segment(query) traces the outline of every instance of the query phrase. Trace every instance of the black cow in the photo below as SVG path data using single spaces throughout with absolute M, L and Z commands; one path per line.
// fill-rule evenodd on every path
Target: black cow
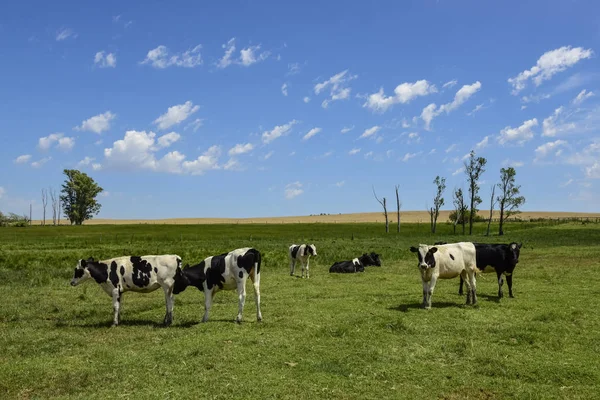
M 353 259 L 352 261 L 343 261 L 337 262 L 332 265 L 329 270 L 330 273 L 347 273 L 364 272 L 364 267 L 369 266 L 381 266 L 381 262 L 378 254 L 371 252 L 370 254 L 364 253 L 361 257 Z
M 503 298 L 503 289 L 502 291 L 503 282 L 502 275 L 506 275 L 506 280 L 509 290 L 509 295 L 512 299 L 514 297 L 512 289 L 512 276 L 514 269 L 519 261 L 520 250 L 522 246 L 522 243 L 511 242 L 510 244 L 496 244 L 474 243 L 476 251 L 476 260 L 477 268 L 483 272 L 491 272 L 495 271 L 497 275 L 499 288 L 498 293 L 499 298 Z M 459 286 L 459 294 L 463 295 L 463 280 L 461 276 Z

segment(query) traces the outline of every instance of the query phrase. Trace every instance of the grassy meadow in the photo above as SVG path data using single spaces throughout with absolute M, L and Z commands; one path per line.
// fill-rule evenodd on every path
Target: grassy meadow
M 504 238 L 482 236 L 486 226 L 477 224 L 474 237 L 454 236 L 450 225 L 441 224 L 436 235 L 429 234 L 427 224 L 403 224 L 401 233 L 384 233 L 382 224 L 146 225 L 0 228 L 0 399 L 68 398 L 247 399 L 374 399 L 389 398 L 502 399 L 506 398 L 585 399 L 600 397 L 600 225 L 576 223 L 509 223 Z M 174 323 L 169 329 L 161 326 L 165 310 L 163 290 L 148 294 L 124 293 L 120 326 L 112 329 L 112 301 L 93 280 L 75 288 L 68 286 L 78 258 L 173 253 L 182 256 L 184 264 L 198 262 L 206 256 L 251 245 L 263 253 L 261 288 L 263 323 L 257 323 L 253 291 L 248 282 L 243 324 L 234 324 L 238 302 L 234 291 L 217 293 L 208 323 L 199 323 L 203 312 L 203 293 L 191 287 L 175 298 Z M 465 306 L 465 296 L 458 296 L 458 279 L 438 281 L 431 310 L 419 310 L 422 291 L 415 255 L 408 250 L 411 245 L 440 241 L 523 242 L 520 260 L 514 275 L 514 297 L 498 301 L 495 274 L 478 275 L 478 306 Z M 319 256 L 311 261 L 311 279 L 288 276 L 287 246 L 304 242 L 316 243 Z M 382 268 L 370 267 L 362 274 L 328 274 L 328 267 L 335 261 L 352 258 L 370 250 L 381 254 Z

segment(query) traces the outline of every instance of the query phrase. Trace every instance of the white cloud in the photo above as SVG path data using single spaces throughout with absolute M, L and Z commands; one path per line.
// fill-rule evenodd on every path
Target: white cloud
M 299 63 L 291 63 L 289 64 L 288 65 L 288 70 L 287 75 L 294 75 L 299 73 L 300 71 L 300 67 Z
M 0 198 L 1 198 L 6 194 L 6 190 L 2 187 L 0 185 Z
M 198 45 L 182 53 L 177 53 L 170 55 L 167 47 L 163 45 L 160 45 L 153 50 L 148 51 L 146 58 L 140 64 L 151 64 L 154 68 L 163 69 L 173 66 L 192 68 L 202 64 L 203 63 L 202 58 L 200 53 L 201 45 Z
M 368 151 L 370 152 L 365 153 L 364 158 L 367 159 L 373 156 L 374 155 L 373 151 Z
M 95 54 L 94 60 L 94 64 L 99 66 L 101 68 L 115 68 L 116 66 L 117 58 L 116 60 L 116 55 L 113 53 L 105 53 L 105 51 L 100 51 Z
M 180 135 L 175 132 L 170 132 L 158 138 L 157 143 L 158 148 L 165 148 L 169 147 L 174 143 L 178 141 L 181 137 Z
M 449 153 L 456 150 L 457 148 L 457 144 L 452 144 L 444 151 L 447 153 Z
M 77 167 L 81 167 L 91 165 L 95 158 L 87 156 L 85 158 L 77 163 Z
M 220 168 L 218 164 L 218 160 L 221 154 L 221 150 L 219 146 L 213 145 L 205 152 L 194 161 L 184 161 L 182 165 L 184 171 L 189 173 L 193 175 L 202 175 L 207 171 L 216 169 Z
M 426 80 L 420 80 L 413 83 L 406 82 L 399 85 L 395 88 L 393 96 L 387 96 L 386 98 L 382 87 L 379 91 L 368 96 L 367 101 L 362 106 L 370 109 L 375 112 L 384 112 L 393 105 L 399 103 L 403 104 L 408 103 L 415 98 L 437 92 L 437 87 Z
M 295 182 L 287 185 L 284 191 L 285 197 L 287 200 L 292 199 L 300 195 L 304 192 L 302 188 L 302 184 L 299 182 Z
M 46 151 L 50 149 L 55 143 L 57 148 L 67 151 L 73 148 L 75 144 L 75 138 L 71 137 L 65 137 L 63 133 L 53 133 L 46 137 L 40 138 L 38 142 L 38 146 L 41 150 Z
M 452 173 L 452 176 L 455 176 L 459 174 L 464 172 L 464 167 L 461 167 L 459 168 Z
M 588 92 L 585 89 L 581 91 L 572 102 L 573 104 L 578 105 L 582 103 L 587 99 L 595 95 L 592 91 Z
M 46 157 L 31 163 L 31 166 L 34 168 L 38 168 L 42 166 L 53 158 L 49 157 Z
M 288 87 L 287 83 L 284 83 L 281 88 L 281 91 L 284 96 L 288 96 Z
M 274 151 L 269 151 L 268 153 L 264 155 L 263 159 L 266 160 L 267 160 L 272 157 L 272 156 L 274 153 Z M 292 156 L 296 153 L 294 152 L 293 152 L 289 155 Z
M 376 134 L 381 128 L 380 126 L 374 126 L 372 127 L 367 129 L 363 132 L 359 138 L 365 138 L 370 137 Z
M 307 140 L 314 136 L 322 131 L 322 128 L 317 128 L 319 127 L 311 129 L 307 134 L 304 135 L 303 140 Z
M 454 80 L 449 81 L 443 84 L 442 88 L 451 88 L 455 86 L 458 82 L 455 78 Z
M 563 140 L 557 140 L 553 142 L 548 142 L 544 144 L 539 146 L 535 149 L 535 153 L 536 157 L 535 157 L 534 161 L 539 161 L 544 158 L 549 154 L 554 152 L 560 148 L 566 146 L 567 142 Z
M 196 119 L 185 126 L 184 130 L 186 130 L 189 128 L 190 128 L 195 132 L 201 127 L 203 126 L 203 119 L 198 118 Z
M 106 111 L 106 112 L 92 117 L 88 119 L 83 121 L 81 125 L 74 128 L 75 130 L 80 131 L 88 131 L 93 132 L 99 134 L 110 129 L 111 120 L 112 121 L 116 118 L 116 114 L 114 114 L 110 111 Z
M 484 103 L 478 105 L 470 112 L 466 114 L 470 116 L 481 110 L 484 108 Z
M 191 101 L 187 101 L 183 104 L 177 105 L 169 107 L 166 113 L 157 118 L 153 123 L 158 125 L 158 129 L 163 130 L 167 129 L 171 127 L 180 123 L 199 110 L 200 106 L 196 105 L 194 106 Z
M 345 181 L 344 180 L 342 181 L 337 182 L 336 181 L 335 186 L 340 187 L 344 186 L 345 185 Z
M 278 138 L 287 134 L 290 132 L 294 125 L 299 122 L 296 120 L 292 120 L 286 124 L 274 127 L 271 131 L 266 131 L 262 133 L 262 139 L 263 143 L 267 144 Z
M 353 125 L 350 127 L 346 127 L 342 128 L 340 132 L 343 134 L 347 133 L 354 129 L 355 126 Z
M 548 80 L 554 75 L 567 69 L 580 61 L 591 57 L 594 52 L 590 49 L 585 49 L 581 47 L 572 48 L 571 46 L 565 46 L 549 51 L 543 54 L 538 60 L 535 66 L 528 70 L 523 71 L 513 78 L 509 78 L 508 81 L 513 87 L 512 95 L 516 95 L 525 88 L 528 80 L 532 79 L 536 87 L 539 86 L 543 81 Z
M 425 129 L 429 130 L 432 120 L 443 112 L 447 114 L 455 110 L 467 101 L 471 97 L 480 90 L 482 85 L 479 81 L 477 81 L 470 85 L 463 85 L 456 93 L 452 102 L 444 104 L 437 108 L 436 103 L 431 103 L 422 110 L 421 117 L 425 123 Z
M 568 186 L 572 184 L 574 181 L 574 179 L 570 178 L 572 179 L 570 179 L 563 183 L 558 186 L 562 188 L 563 188 Z
M 521 110 L 525 110 L 527 107 L 528 106 L 522 105 L 521 108 Z
M 552 96 L 549 94 L 541 94 L 537 95 L 527 95 L 522 97 L 521 100 L 524 103 L 538 103 L 543 100 L 549 99 Z
M 225 68 L 233 63 L 234 61 L 232 58 L 236 48 L 235 47 L 235 38 L 231 38 L 227 43 L 222 45 L 222 48 L 225 49 L 225 53 L 223 57 L 222 57 L 216 65 L 220 68 Z
M 237 144 L 229 150 L 228 154 L 231 156 L 239 155 L 247 153 L 253 150 L 254 149 L 254 145 L 250 143 L 245 143 L 247 144 Z
M 425 129 L 429 130 L 432 121 L 435 116 L 439 115 L 440 114 L 436 111 L 436 107 L 437 107 L 435 103 L 431 103 L 422 110 L 421 117 L 422 119 L 425 123 Z
M 17 157 L 14 161 L 14 163 L 20 164 L 29 162 L 32 156 L 28 154 L 24 155 L 21 155 Z
M 508 159 L 506 159 L 502 161 L 501 165 L 505 167 L 511 167 L 515 168 L 522 167 L 524 164 L 524 162 L 520 161 L 516 161 Z
M 227 43 L 222 45 L 222 47 L 225 51 L 224 55 L 216 64 L 218 68 L 222 69 L 227 67 L 232 64 L 238 64 L 246 67 L 267 59 L 270 54 L 268 51 L 260 52 L 261 45 L 250 46 L 241 50 L 239 59 L 235 59 L 234 55 L 236 49 L 235 42 L 235 38 L 231 38 Z
M 235 171 L 242 171 L 245 169 L 244 168 L 237 160 L 233 158 L 231 158 L 224 164 L 223 168 L 224 170 Z
M 309 103 L 311 99 L 309 99 L 311 98 L 307 96 L 303 98 L 304 103 Z
M 411 159 L 415 157 L 416 157 L 422 153 L 420 152 L 416 153 L 406 153 L 402 159 L 403 162 L 407 162 Z
M 62 28 L 64 29 L 59 30 L 56 35 L 56 41 L 63 41 L 71 37 L 76 38 L 77 36 L 72 30 L 67 28 Z
M 350 155 L 354 155 L 360 152 L 362 150 L 359 148 L 352 148 L 354 149 L 350 150 L 348 154 Z
M 475 149 L 478 150 L 482 149 L 488 146 L 489 142 L 490 136 L 485 136 L 482 140 L 475 145 Z
M 334 101 L 348 99 L 350 96 L 351 88 L 347 87 L 348 82 L 357 78 L 357 75 L 352 75 L 348 74 L 348 70 L 345 70 L 331 77 L 327 80 L 321 83 L 317 83 L 314 87 L 315 94 L 318 95 L 326 89 L 330 87 L 330 99 L 325 99 L 322 103 L 322 108 L 327 108 L 330 103 Z
M 502 145 L 506 144 L 510 142 L 516 142 L 519 146 L 530 140 L 534 137 L 533 128 L 538 126 L 538 122 L 536 118 L 534 118 L 523 122 L 521 126 L 514 128 L 508 126 L 502 129 L 498 137 L 498 142 Z
M 590 166 L 585 168 L 585 173 L 587 178 L 596 179 L 600 179 L 600 164 L 599 162 L 595 162 L 594 164 Z
M 435 154 L 436 153 L 436 149 L 435 148 L 431 150 L 428 154 L 429 155 Z

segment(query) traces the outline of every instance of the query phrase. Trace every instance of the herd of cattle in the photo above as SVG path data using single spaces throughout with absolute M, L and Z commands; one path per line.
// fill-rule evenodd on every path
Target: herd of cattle
M 238 289 L 238 312 L 236 321 L 241 323 L 246 294 L 246 281 L 248 276 L 253 283 L 258 321 L 263 320 L 260 308 L 260 285 L 261 253 L 253 248 L 239 248 L 223 254 L 207 257 L 197 265 L 181 267 L 181 257 L 176 255 L 125 256 L 105 260 L 83 259 L 78 261 L 71 284 L 76 286 L 92 277 L 112 299 L 114 311 L 113 326 L 119 325 L 122 293 L 129 291 L 148 293 L 162 287 L 165 294 L 166 310 L 164 325 L 172 324 L 174 295 L 182 292 L 189 286 L 193 286 L 204 292 L 205 302 L 205 311 L 202 322 L 207 322 L 213 298 L 217 291 Z M 499 287 L 498 296 L 503 297 L 503 274 L 506 278 L 510 297 L 513 297 L 512 286 L 512 273 L 519 260 L 521 245 L 515 242 L 508 244 L 484 244 L 468 242 L 451 243 L 437 242 L 433 246 L 421 244 L 417 247 L 411 247 L 409 251 L 417 253 L 419 269 L 423 285 L 423 308 L 431 308 L 431 297 L 438 279 L 448 279 L 460 276 L 459 294 L 463 295 L 463 281 L 467 287 L 467 304 L 477 304 L 476 273 L 496 271 Z M 372 251 L 349 261 L 336 262 L 329 269 L 329 273 L 347 273 L 364 272 L 366 266 L 381 266 L 380 256 Z M 293 245 L 289 246 L 290 275 L 294 275 L 295 266 L 298 261 L 302 268 L 301 277 L 309 278 L 309 261 L 311 256 L 317 256 L 316 246 L 312 244 Z

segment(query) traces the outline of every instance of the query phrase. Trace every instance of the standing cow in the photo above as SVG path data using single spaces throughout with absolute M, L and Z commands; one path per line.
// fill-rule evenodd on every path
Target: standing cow
M 503 298 L 503 280 L 502 275 L 506 276 L 506 280 L 509 290 L 509 295 L 512 299 L 514 297 L 512 289 L 512 275 L 516 266 L 519 261 L 520 251 L 522 243 L 511 242 L 510 244 L 494 244 L 474 243 L 476 251 L 476 260 L 478 269 L 484 272 L 496 272 L 498 281 L 498 297 Z M 463 280 L 461 276 L 459 287 L 459 294 L 463 295 Z
M 301 265 L 302 270 L 301 277 L 304 278 L 304 272 L 306 267 L 306 278 L 309 279 L 309 259 L 311 255 L 317 257 L 317 252 L 316 248 L 314 244 L 309 245 L 305 244 L 300 245 L 292 244 L 289 248 L 290 270 L 290 275 L 293 276 L 294 275 L 295 267 L 296 262 L 299 261 Z
M 164 325 L 169 326 L 173 320 L 173 288 L 175 281 L 175 277 L 180 270 L 181 258 L 177 255 L 150 255 L 146 256 L 127 256 L 98 261 L 93 260 L 93 258 L 79 260 L 75 269 L 71 285 L 76 286 L 92 277 L 113 300 L 114 315 L 113 326 L 117 326 L 120 321 L 120 306 L 122 294 L 128 291 L 147 293 L 162 287 L 165 293 L 166 309 L 166 314 L 164 318 Z
M 475 246 L 469 242 L 461 242 L 457 243 L 434 246 L 420 244 L 418 248 L 412 246 L 409 251 L 417 253 L 418 259 L 418 265 L 422 279 L 423 289 L 423 299 L 422 308 L 431 309 L 431 297 L 438 279 L 449 279 L 454 278 L 460 275 L 465 279 L 468 275 L 469 280 L 467 281 L 468 291 L 466 304 L 477 304 L 476 287 L 476 257 Z
M 173 293 L 177 294 L 183 291 L 189 286 L 193 286 L 204 292 L 205 300 L 205 311 L 202 322 L 208 321 L 209 313 L 214 295 L 220 290 L 230 290 L 237 289 L 238 297 L 238 314 L 235 322 L 241 323 L 246 294 L 245 284 L 248 277 L 253 282 L 257 312 L 257 320 L 262 322 L 262 315 L 260 309 L 260 278 L 261 256 L 260 252 L 253 248 L 241 248 L 220 255 L 208 257 L 198 264 L 191 267 L 187 266 L 182 270 L 178 271 L 175 281 Z

